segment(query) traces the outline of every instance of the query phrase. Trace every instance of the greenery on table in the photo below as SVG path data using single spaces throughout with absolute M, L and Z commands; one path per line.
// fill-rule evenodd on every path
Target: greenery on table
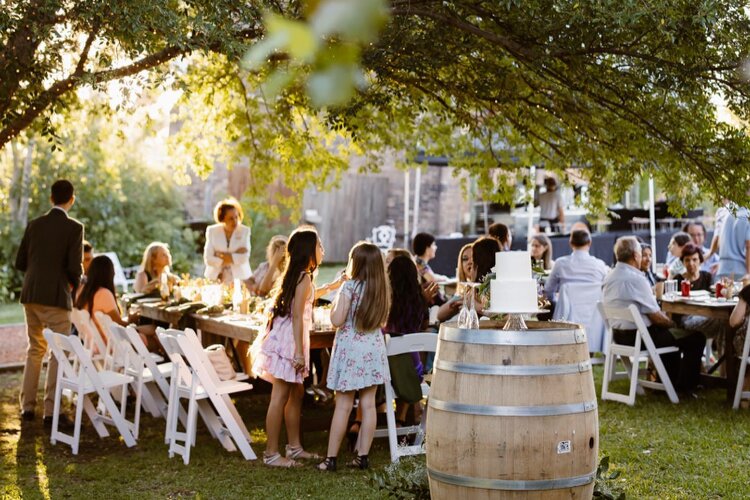
M 743 129 L 717 122 L 713 98 L 720 95 L 737 118 L 747 124 L 749 95 L 745 62 L 750 52 L 750 32 L 745 2 L 704 0 L 676 2 L 566 1 L 362 0 L 360 10 L 339 0 L 277 2 L 261 0 L 240 3 L 222 0 L 177 5 L 167 0 L 69 6 L 56 0 L 10 1 L 0 16 L 0 75 L 0 147 L 16 136 L 22 145 L 39 132 L 54 139 L 65 109 L 77 100 L 77 89 L 91 86 L 102 90 L 112 79 L 123 82 L 117 93 L 137 95 L 144 87 L 178 87 L 188 91 L 180 107 L 197 122 L 186 123 L 181 144 L 192 168 L 211 168 L 213 159 L 249 158 L 254 189 L 265 190 L 272 172 L 296 188 L 303 180 L 331 184 L 353 153 L 365 155 L 364 168 L 376 168 L 386 153 L 404 152 L 407 160 L 416 147 L 431 155 L 450 155 L 452 164 L 474 174 L 484 192 L 509 201 L 515 193 L 514 177 L 533 164 L 556 170 L 585 165 L 579 176 L 590 183 L 592 205 L 599 207 L 628 188 L 638 176 L 652 174 L 669 189 L 673 204 L 689 206 L 699 196 L 749 201 L 741 180 L 750 173 L 750 141 Z M 248 60 L 257 73 L 238 69 L 240 59 L 252 47 Z
M 140 444 L 129 450 L 115 437 L 99 439 L 86 422 L 78 456 L 73 456 L 66 445 L 51 445 L 39 419 L 20 433 L 17 394 L 21 379 L 21 372 L 0 373 L 0 497 L 42 497 L 47 491 L 52 498 L 72 497 L 143 498 L 187 497 L 217 498 L 236 497 L 271 498 L 383 498 L 383 492 L 372 485 L 372 474 L 383 475 L 390 460 L 386 439 L 376 439 L 371 454 L 373 469 L 370 474 L 344 467 L 337 474 L 322 474 L 309 467 L 292 470 L 272 470 L 257 462 L 245 462 L 235 453 L 226 452 L 200 423 L 196 446 L 191 453 L 191 463 L 185 467 L 179 458 L 169 459 L 163 440 L 164 421 L 142 415 Z M 747 410 L 734 411 L 726 403 L 723 389 L 703 390 L 698 400 L 689 398 L 674 406 L 663 394 L 653 393 L 638 397 L 634 407 L 612 402 L 600 402 L 600 456 L 610 456 L 610 472 L 621 473 L 609 486 L 624 490 L 628 498 L 682 499 L 687 498 L 745 498 L 750 496 L 747 472 L 750 468 L 748 445 L 750 426 Z M 251 393 L 234 398 L 252 436 L 256 453 L 261 453 L 264 446 L 263 426 L 268 397 Z M 308 449 L 322 453 L 327 443 L 327 432 L 306 432 L 304 442 Z M 304 410 L 303 420 L 331 415 L 329 409 Z M 595 366 L 597 392 L 601 382 L 601 366 Z M 614 388 L 625 389 L 622 381 L 617 381 Z M 348 455 L 342 451 L 342 462 Z

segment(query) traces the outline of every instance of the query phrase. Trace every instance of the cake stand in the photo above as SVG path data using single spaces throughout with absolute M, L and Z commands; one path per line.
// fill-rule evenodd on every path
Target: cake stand
M 539 309 L 531 311 L 512 311 L 514 312 L 492 310 L 490 309 L 485 309 L 482 314 L 493 314 L 497 315 L 502 314 L 507 314 L 507 319 L 505 324 L 502 329 L 505 330 L 526 330 L 528 329 L 523 316 L 527 314 L 529 315 L 550 312 L 545 309 Z

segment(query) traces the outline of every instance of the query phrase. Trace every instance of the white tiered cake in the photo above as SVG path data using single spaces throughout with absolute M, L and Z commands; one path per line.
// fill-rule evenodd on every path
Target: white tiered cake
M 493 270 L 497 276 L 491 282 L 491 302 L 490 306 L 493 312 L 513 313 L 530 313 L 537 310 L 537 283 L 532 277 L 530 253 L 525 251 L 496 252 L 496 264 Z

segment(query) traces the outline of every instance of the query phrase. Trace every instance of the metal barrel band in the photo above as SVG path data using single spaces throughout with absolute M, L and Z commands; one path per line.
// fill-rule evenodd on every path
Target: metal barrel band
M 444 483 L 459 486 L 487 489 L 520 491 L 533 490 L 545 490 L 569 488 L 587 485 L 594 481 L 595 475 L 595 471 L 584 475 L 578 476 L 544 480 L 505 480 L 471 477 L 449 474 L 437 471 L 428 467 L 427 470 L 430 478 Z
M 586 342 L 586 337 L 582 330 L 542 331 L 529 330 L 523 332 L 505 331 L 501 333 L 495 330 L 464 330 L 455 328 L 445 327 L 440 331 L 439 339 L 445 341 L 470 344 L 491 345 L 526 346 L 567 345 L 580 344 Z
M 555 365 L 504 365 L 468 363 L 463 363 L 441 360 L 437 360 L 434 366 L 438 369 L 459 373 L 482 375 L 530 376 L 560 375 L 581 373 L 591 369 L 591 365 L 589 361 L 584 361 L 579 363 Z
M 591 401 L 578 403 L 557 405 L 533 406 L 507 406 L 485 405 L 477 405 L 449 402 L 438 400 L 430 397 L 428 405 L 433 409 L 459 413 L 489 416 L 516 416 L 520 417 L 549 416 L 584 413 L 597 409 L 597 404 L 595 400 Z

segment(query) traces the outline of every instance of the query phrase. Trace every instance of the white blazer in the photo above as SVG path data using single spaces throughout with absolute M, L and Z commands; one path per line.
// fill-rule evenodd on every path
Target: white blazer
M 251 231 L 249 227 L 240 224 L 234 231 L 228 245 L 222 224 L 216 224 L 206 227 L 206 238 L 203 255 L 205 267 L 204 275 L 207 279 L 216 280 L 223 267 L 223 260 L 215 255 L 216 252 L 231 252 L 233 260 L 232 273 L 234 278 L 244 280 L 250 278 L 252 273 L 249 260 L 251 247 L 250 242 Z M 239 248 L 247 248 L 247 253 L 234 253 Z

